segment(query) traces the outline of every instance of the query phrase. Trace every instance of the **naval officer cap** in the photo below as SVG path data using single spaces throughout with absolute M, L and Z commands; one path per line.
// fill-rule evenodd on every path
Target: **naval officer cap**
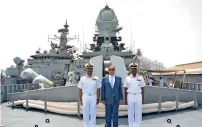
M 136 63 L 130 63 L 129 66 L 129 68 L 134 69 L 132 68 L 137 68 L 138 66 L 138 64 Z
M 86 63 L 85 66 L 86 70 L 88 68 L 93 68 L 93 65 L 90 63 Z

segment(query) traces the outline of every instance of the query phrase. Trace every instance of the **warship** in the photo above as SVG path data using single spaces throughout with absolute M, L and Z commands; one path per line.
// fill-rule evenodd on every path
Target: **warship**
M 68 72 L 73 70 L 73 63 L 76 57 L 76 52 L 79 49 L 74 46 L 68 44 L 68 42 L 75 39 L 79 40 L 79 36 L 69 37 L 68 38 L 69 32 L 69 26 L 66 21 L 64 28 L 58 30 L 58 33 L 60 33 L 60 36 L 54 35 L 54 37 L 52 38 L 48 37 L 49 40 L 51 40 L 50 47 L 52 48 L 48 51 L 44 50 L 46 51 L 41 52 L 41 49 L 39 49 L 34 53 L 36 54 L 29 56 L 31 57 L 27 59 L 27 63 L 28 64 L 24 65 L 25 60 L 23 60 L 19 57 L 15 57 L 13 60 L 16 65 L 17 66 L 13 66 L 6 68 L 5 72 L 1 71 L 1 99 L 2 101 L 6 101 L 8 100 L 7 93 L 10 93 L 21 92 L 25 90 L 30 90 L 37 89 L 41 86 L 37 85 L 41 82 L 45 83 L 46 86 L 49 87 L 65 86 Z M 58 41 L 59 39 L 59 44 L 51 42 L 54 41 Z
M 64 29 L 59 29 L 58 32 L 62 34 L 59 38 L 55 36 L 55 38 L 61 40 L 59 45 L 51 42 L 51 49 L 49 52 L 45 51 L 42 53 L 37 49 L 36 54 L 31 56 L 32 59 L 28 59 L 27 65 L 24 65 L 24 60 L 22 60 L 18 57 L 13 58 L 17 67 L 11 67 L 6 69 L 6 73 L 2 76 L 1 81 L 2 101 L 8 101 L 10 102 L 1 104 L 2 112 L 2 125 L 13 127 L 24 126 L 33 126 L 37 127 L 42 126 L 76 126 L 74 127 L 82 126 L 82 122 L 76 117 L 71 115 L 76 115 L 80 116 L 82 113 L 82 109 L 78 99 L 78 90 L 76 86 L 81 76 L 85 76 L 84 63 L 91 62 L 94 66 L 93 73 L 101 79 L 105 76 L 105 70 L 107 66 L 112 63 L 116 68 L 116 75 L 118 75 L 124 79 L 128 74 L 128 64 L 132 62 L 138 63 L 140 67 L 138 71 L 143 75 L 145 71 L 160 70 L 165 68 L 162 63 L 156 61 L 152 61 L 142 56 L 142 52 L 139 48 L 136 54 L 130 50 L 126 50 L 123 43 L 121 43 L 123 37 L 117 36 L 117 33 L 121 31 L 122 27 L 119 26 L 117 17 L 113 9 L 106 5 L 99 13 L 96 22 L 96 30 L 93 39 L 94 43 L 90 44 L 90 49 L 85 48 L 81 56 L 76 53 L 76 47 L 66 44 L 70 40 L 80 38 L 68 38 L 67 36 L 69 32 L 67 22 L 64 26 Z M 198 127 L 202 125 L 200 118 L 202 99 L 202 86 L 198 84 L 193 84 L 189 83 L 188 85 L 184 83 L 182 88 L 164 88 L 145 86 L 144 91 L 143 113 L 153 113 L 157 112 L 160 115 L 150 115 L 143 117 L 143 127 L 152 126 L 171 126 L 182 125 L 186 127 L 190 126 L 194 126 Z M 127 116 L 127 109 L 123 102 L 121 106 L 124 112 L 120 112 L 120 116 Z M 127 127 L 127 118 L 120 118 L 120 126 Z M 188 117 L 191 115 L 196 119 L 187 119 L 192 121 L 191 123 L 184 121 L 184 115 Z M 30 112 L 25 112 L 21 109 L 13 108 L 18 105 L 22 105 Z M 46 115 L 39 113 L 38 110 L 28 110 L 30 108 L 34 108 L 44 110 Z M 98 119 L 98 126 L 104 126 L 104 120 L 99 118 Z M 103 112 L 97 113 L 97 117 L 104 117 L 103 110 L 100 110 Z M 69 117 L 62 117 L 59 115 L 51 114 L 53 113 L 65 114 Z M 167 123 L 165 118 L 171 119 L 171 116 L 173 116 L 172 122 Z M 181 110 L 180 109 L 192 107 L 197 110 L 188 109 L 186 110 Z M 150 120 L 158 117 L 163 117 L 156 120 Z M 99 104 L 98 107 L 103 108 L 103 104 Z M 169 113 L 166 114 L 160 113 L 165 111 Z M 178 112 L 168 112 L 169 111 L 180 111 Z M 179 113 L 183 111 L 183 116 Z M 32 117 L 37 115 L 38 117 Z
M 5 74 L 1 74 L 1 79 L 2 101 L 8 100 L 7 93 L 21 92 L 25 90 L 32 90 L 40 88 L 38 84 L 42 82 L 47 87 L 53 87 L 69 85 L 76 84 L 81 76 L 85 75 L 84 67 L 85 63 L 89 62 L 91 58 L 96 59 L 94 64 L 97 68 L 95 73 L 101 80 L 104 75 L 105 71 L 107 65 L 114 60 L 120 64 L 115 64 L 116 68 L 121 67 L 123 70 L 117 70 L 117 74 L 121 76 L 123 79 L 126 77 L 128 70 L 128 63 L 135 62 L 139 64 L 139 71 L 148 70 L 160 70 L 164 68 L 163 62 L 152 61 L 142 56 L 142 53 L 140 49 L 137 49 L 137 53 L 132 52 L 132 50 L 128 50 L 124 47 L 125 43 L 121 43 L 122 37 L 116 35 L 123 29 L 119 25 L 119 21 L 115 14 L 114 10 L 107 5 L 99 12 L 96 22 L 95 28 L 95 33 L 93 37 L 93 42 L 95 43 L 90 44 L 90 48 L 87 52 L 87 46 L 85 46 L 82 54 L 80 55 L 77 54 L 78 49 L 74 46 L 68 44 L 69 41 L 77 39 L 79 43 L 79 36 L 73 37 L 74 38 L 68 37 L 69 33 L 69 26 L 66 21 L 64 28 L 58 30 L 58 33 L 60 33 L 60 37 L 54 34 L 54 38 L 47 38 L 55 41 L 59 40 L 59 44 L 51 42 L 50 45 L 51 49 L 48 51 L 43 51 L 42 53 L 40 48 L 35 53 L 35 54 L 30 56 L 27 60 L 27 65 L 23 65 L 25 61 L 19 57 L 15 57 L 13 60 L 16 65 L 10 67 L 5 70 Z M 124 68 L 120 66 L 126 67 Z

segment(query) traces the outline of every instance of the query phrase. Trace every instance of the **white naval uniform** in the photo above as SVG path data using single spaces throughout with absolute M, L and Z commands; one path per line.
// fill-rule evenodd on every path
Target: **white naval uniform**
M 96 127 L 96 110 L 97 94 L 97 89 L 101 87 L 101 83 L 98 78 L 99 77 L 94 76 L 90 77 L 86 76 L 83 76 L 80 80 L 77 86 L 78 88 L 82 89 L 83 95 L 82 94 L 83 108 L 83 119 L 84 127 Z
M 152 79 L 148 79 L 149 85 L 150 86 L 152 86 L 153 80 Z
M 137 73 L 136 77 L 134 77 L 131 75 L 126 77 L 123 87 L 128 88 L 127 91 L 128 95 L 127 93 L 128 112 L 128 121 L 129 127 L 139 127 L 141 123 L 142 119 L 142 96 L 141 91 L 142 93 L 141 87 L 144 87 L 146 85 L 144 80 L 142 76 L 139 76 Z M 135 118 L 134 116 L 135 114 Z
M 160 82 L 160 87 L 163 88 L 164 84 L 164 80 L 162 79 L 160 79 L 159 84 Z

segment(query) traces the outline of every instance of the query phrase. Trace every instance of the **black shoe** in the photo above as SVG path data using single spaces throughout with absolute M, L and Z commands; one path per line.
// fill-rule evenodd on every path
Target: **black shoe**
M 105 127 L 110 127 L 112 126 L 107 126 L 107 124 L 105 124 Z

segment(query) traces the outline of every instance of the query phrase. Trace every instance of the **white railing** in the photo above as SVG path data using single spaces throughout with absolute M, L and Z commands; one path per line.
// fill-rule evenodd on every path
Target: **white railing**
M 182 88 L 181 89 L 189 90 L 198 91 L 202 91 L 202 83 L 184 83 L 183 85 L 182 83 Z

